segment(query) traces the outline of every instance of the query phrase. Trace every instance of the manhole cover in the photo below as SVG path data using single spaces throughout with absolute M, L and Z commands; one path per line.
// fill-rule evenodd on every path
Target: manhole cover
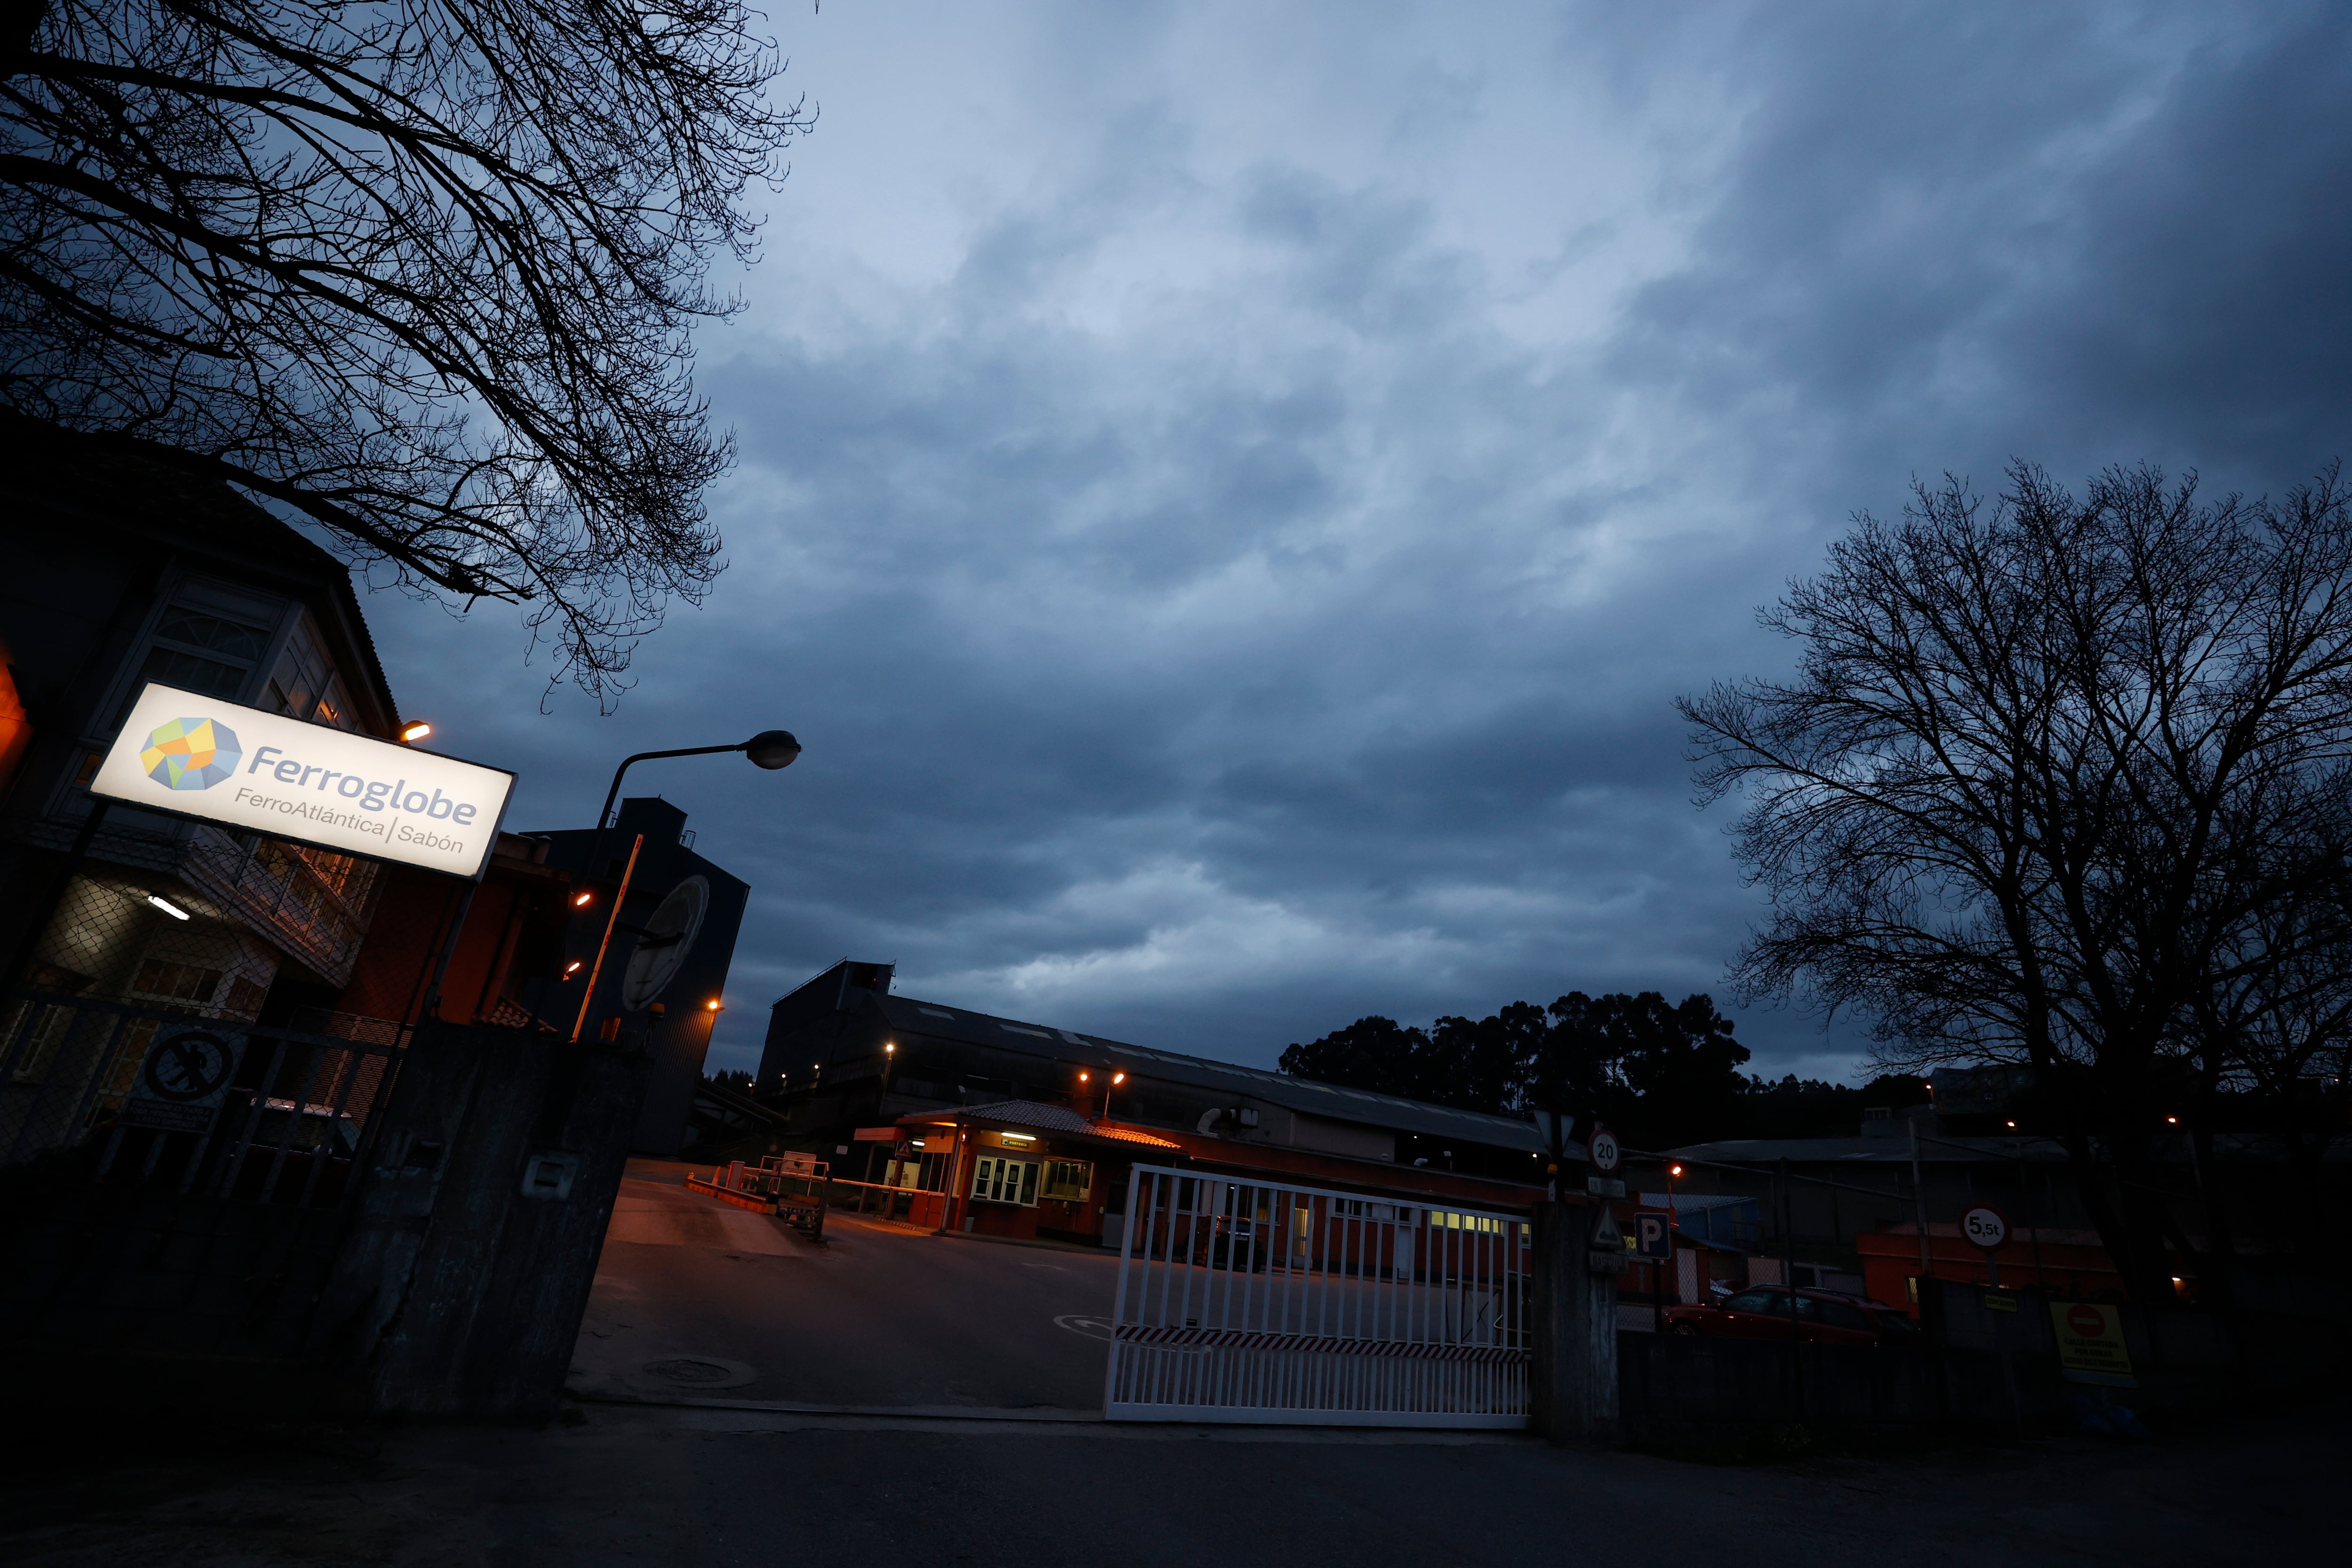
M 676 1356 L 646 1363 L 641 1370 L 644 1377 L 674 1386 L 709 1390 L 738 1386 L 755 1381 L 757 1371 L 744 1363 L 714 1357 Z

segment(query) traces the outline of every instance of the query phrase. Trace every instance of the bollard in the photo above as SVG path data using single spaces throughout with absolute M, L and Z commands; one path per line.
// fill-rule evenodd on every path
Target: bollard
M 1626 1268 L 1622 1246 L 1595 1247 L 1591 1241 L 1597 1224 L 1615 1237 L 1606 1206 L 1542 1202 L 1533 1206 L 1531 1304 L 1533 1318 L 1532 1404 L 1536 1429 L 1555 1444 L 1589 1444 L 1612 1442 L 1618 1435 L 1619 1400 L 1615 1279 Z

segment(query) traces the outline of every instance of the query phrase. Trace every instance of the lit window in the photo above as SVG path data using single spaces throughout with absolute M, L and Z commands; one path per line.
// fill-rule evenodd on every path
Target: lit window
M 1083 1203 L 1089 1194 L 1093 1167 L 1089 1161 L 1055 1160 L 1046 1162 L 1043 1191 L 1044 1197 L 1050 1200 Z
M 1034 1160 L 1016 1160 L 1000 1156 L 984 1156 L 974 1162 L 973 1200 L 1033 1206 L 1037 1203 L 1040 1164 Z
M 348 694 L 310 618 L 306 616 L 297 626 L 272 674 L 261 704 L 296 718 L 350 730 L 356 728 Z

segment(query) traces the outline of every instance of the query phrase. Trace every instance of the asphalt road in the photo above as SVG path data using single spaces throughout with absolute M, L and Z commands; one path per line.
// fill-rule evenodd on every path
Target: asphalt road
M 2343 1417 L 2173 1435 L 2145 1447 L 2107 1447 L 2084 1439 L 1909 1460 L 1845 1458 L 1784 1466 L 1708 1467 L 1638 1455 L 1559 1450 L 1524 1437 L 1083 1426 L 1045 1421 L 859 1418 L 754 1411 L 591 1405 L 581 1424 L 540 1431 L 414 1428 L 392 1433 L 373 1454 L 218 1453 L 168 1465 L 53 1452 L 0 1469 L 0 1562 L 58 1568 L 184 1568 L 349 1564 L 404 1568 L 866 1568 L 895 1562 L 1087 1568 L 1348 1568 L 1517 1563 L 1635 1568 L 1687 1561 L 1819 1568 L 2066 1563 L 2165 1565 L 2339 1561 L 2338 1499 L 2347 1455 Z
M 902 1412 L 1100 1411 L 1117 1258 L 1097 1253 L 946 1237 L 832 1214 L 821 1246 L 772 1219 L 727 1205 L 685 1188 L 683 1165 L 633 1161 L 618 1198 L 567 1385 L 588 1400 L 699 1398 Z
M 2352 1449 L 2341 1407 L 2287 1421 L 2160 1428 L 2157 1443 L 2122 1447 L 2083 1437 L 1911 1458 L 1846 1457 L 1738 1468 L 1551 1447 L 1525 1435 L 1116 1426 L 1093 1421 L 1105 1342 L 1082 1330 L 1108 1312 L 1115 1259 L 925 1236 L 845 1220 L 821 1249 L 759 1217 L 688 1194 L 673 1168 L 637 1168 L 617 1209 L 572 1383 L 584 1398 L 546 1430 L 443 1426 L 281 1431 L 269 1447 L 150 1430 L 78 1452 L 18 1429 L 0 1464 L 0 1563 L 61 1568 L 472 1568 L 866 1567 L 894 1561 L 1058 1568 L 1298 1568 L 1524 1563 L 1638 1568 L 1683 1560 L 1821 1568 L 2056 1563 L 2185 1564 L 2335 1561 L 2342 1550 L 2338 1497 Z M 793 1404 L 899 1411 L 858 1415 L 776 1406 Z

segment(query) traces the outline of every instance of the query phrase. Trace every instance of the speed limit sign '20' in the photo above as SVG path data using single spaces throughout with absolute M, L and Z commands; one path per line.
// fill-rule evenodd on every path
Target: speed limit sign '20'
M 1604 1176 L 1613 1174 L 1621 1163 L 1622 1151 L 1616 1136 L 1604 1127 L 1595 1125 L 1589 1138 L 1588 1151 L 1591 1167 Z
M 2009 1223 L 2002 1212 L 1989 1205 L 1979 1204 L 1971 1206 L 1961 1215 L 1960 1227 L 1963 1237 L 1985 1252 L 1997 1251 L 2007 1240 L 2010 1230 Z

